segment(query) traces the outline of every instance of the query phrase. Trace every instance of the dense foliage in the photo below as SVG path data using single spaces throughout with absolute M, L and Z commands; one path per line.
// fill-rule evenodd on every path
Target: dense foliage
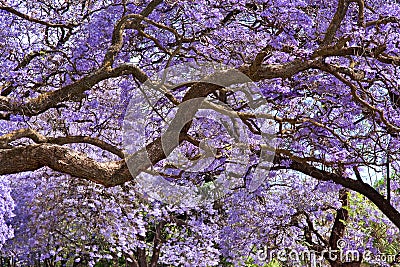
M 362 261 L 379 266 L 398 264 L 400 217 L 400 79 L 400 5 L 391 0 L 222 0 L 175 1 L 83 0 L 0 0 L 0 136 L 0 266 L 133 266 L 142 267 L 175 266 L 310 266 L 316 260 L 324 266 L 360 266 Z M 167 183 L 205 191 L 228 177 L 234 177 L 236 182 L 217 198 L 199 203 L 164 201 L 137 181 L 144 177 L 162 177 Z M 205 116 L 189 117 L 176 134 L 176 144 L 165 150 L 166 128 L 175 123 L 174 116 L 190 113 L 183 107 L 200 105 L 196 99 L 216 113 L 230 114 L 225 121 Z M 190 76 L 181 66 L 203 66 L 208 64 L 220 67 L 221 72 L 215 73 L 201 69 L 204 76 L 194 80 L 181 80 Z M 266 257 L 268 251 L 283 252 L 313 251 L 318 258 Z M 179 152 L 188 163 L 207 158 L 207 164 L 196 170 L 178 164 L 171 151 Z M 268 167 L 262 168 L 264 144 L 259 141 L 267 136 L 273 146 L 266 150 L 275 152 Z M 357 258 L 329 257 L 326 250 L 357 253 Z M 150 107 L 142 107 L 151 94 L 154 86 L 160 93 Z M 153 77 L 158 77 L 158 85 L 143 87 Z M 250 190 L 249 183 L 261 177 L 262 182 Z M 215 148 L 215 153 L 206 153 L 206 142 Z M 166 79 L 163 73 L 167 69 L 176 71 Z M 244 143 L 247 153 L 232 144 Z M 243 86 L 250 81 L 251 89 L 242 90 Z M 234 133 L 239 128 L 245 131 L 245 135 Z M 237 79 L 238 72 L 249 80 Z M 224 83 L 212 83 L 216 78 Z M 127 129 L 130 139 L 126 143 Z

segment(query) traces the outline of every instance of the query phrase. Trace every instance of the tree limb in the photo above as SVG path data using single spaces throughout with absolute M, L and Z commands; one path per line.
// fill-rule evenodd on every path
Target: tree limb
M 100 82 L 107 79 L 117 77 L 124 75 L 132 75 L 141 82 L 147 81 L 147 75 L 135 65 L 127 64 L 123 64 L 113 69 L 103 67 L 73 83 L 54 91 L 44 93 L 35 98 L 30 99 L 25 103 L 17 102 L 13 99 L 5 96 L 0 96 L 0 111 L 2 111 L 28 116 L 35 116 L 46 111 L 51 108 L 56 107 L 61 102 L 70 101 L 72 100 L 77 101 L 84 98 L 84 92 Z
M 33 171 L 46 166 L 56 171 L 68 174 L 72 176 L 82 178 L 106 186 L 112 186 L 116 183 L 113 179 L 113 174 L 121 167 L 119 166 L 125 164 L 124 160 L 112 162 L 102 163 L 88 157 L 84 154 L 76 151 L 69 148 L 53 144 L 34 144 L 25 146 L 21 146 L 10 149 L 0 149 L 0 175 L 16 173 L 27 171 Z M 126 182 L 131 179 L 126 177 L 125 177 Z
M 323 181 L 331 181 L 341 185 L 346 188 L 350 189 L 356 192 L 360 193 L 365 196 L 375 204 L 389 219 L 395 225 L 400 229 L 400 213 L 379 193 L 372 187 L 368 184 L 361 181 L 343 177 L 336 174 L 321 170 L 306 163 L 300 162 L 292 161 L 290 165 L 291 169 L 298 171 L 318 180 Z
M 112 153 L 116 155 L 121 158 L 124 158 L 124 154 L 121 150 L 114 146 L 104 141 L 97 138 L 86 136 L 76 136 L 54 137 L 47 137 L 33 130 L 33 129 L 26 128 L 11 132 L 7 134 L 0 136 L 0 149 L 12 148 L 10 142 L 23 138 L 29 138 L 36 143 L 40 144 L 45 143 L 62 145 L 66 144 L 81 143 L 85 143 L 93 145 L 98 147 L 104 150 Z
M 3 10 L 13 14 L 25 20 L 39 24 L 49 27 L 54 28 L 66 28 L 70 30 L 72 30 L 77 24 L 70 23 L 64 24 L 47 22 L 30 16 L 19 11 L 9 6 L 0 5 L 0 10 Z

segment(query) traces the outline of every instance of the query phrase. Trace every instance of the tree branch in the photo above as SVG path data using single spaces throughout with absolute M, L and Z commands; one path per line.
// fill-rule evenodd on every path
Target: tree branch
M 162 0 L 152 0 L 140 14 L 130 14 L 123 17 L 118 21 L 114 28 L 112 38 L 112 42 L 105 55 L 102 66 L 107 67 L 111 67 L 117 54 L 121 49 L 123 45 L 123 32 L 127 24 L 130 20 L 134 20 L 134 23 L 129 26 L 136 28 L 141 22 L 145 17 L 149 16 L 154 9 L 160 4 L 162 3 Z
M 114 180 L 116 178 L 113 176 L 120 166 L 125 164 L 124 160 L 112 162 L 102 163 L 88 157 L 84 154 L 63 146 L 45 143 L 47 144 L 35 144 L 17 147 L 10 149 L 0 149 L 0 175 L 16 173 L 27 171 L 33 171 L 46 166 L 54 170 L 71 175 L 75 177 L 86 179 L 105 186 L 112 186 L 120 183 Z M 131 179 L 131 177 L 124 177 L 123 179 L 127 181 Z
M 347 12 L 349 4 L 349 0 L 339 0 L 338 3 L 337 9 L 326 32 L 324 39 L 322 43 L 322 46 L 329 45 L 333 40 L 337 31 Z
M 360 193 L 365 196 L 375 204 L 382 212 L 385 215 L 400 229 L 400 213 L 380 194 L 372 187 L 368 184 L 361 181 L 343 177 L 336 174 L 321 170 L 308 164 L 304 162 L 300 162 L 292 161 L 290 165 L 291 169 L 298 171 L 318 180 L 323 181 L 332 181 L 356 192 Z
M 45 143 L 62 145 L 66 144 L 81 143 L 85 143 L 93 145 L 112 153 L 116 155 L 121 158 L 124 158 L 124 154 L 121 150 L 114 146 L 104 141 L 97 138 L 85 136 L 76 136 L 54 137 L 47 137 L 37 132 L 32 129 L 27 128 L 14 131 L 10 133 L 0 136 L 0 149 L 12 148 L 10 142 L 23 138 L 29 138 L 36 143 L 40 144 Z
M 150 262 L 150 267 L 157 267 L 157 264 L 159 259 L 160 251 L 162 244 L 163 240 L 162 235 L 162 231 L 166 223 L 165 221 L 161 221 L 156 225 L 155 229 L 155 233 L 153 241 L 153 249 L 152 256 Z
M 147 75 L 136 66 L 129 64 L 124 64 L 112 69 L 103 67 L 73 83 L 54 91 L 44 93 L 37 97 L 30 99 L 25 103 L 17 102 L 13 99 L 5 96 L 0 96 L 0 111 L 2 111 L 28 116 L 35 116 L 49 109 L 57 106 L 61 102 L 74 100 L 75 101 L 81 100 L 84 96 L 84 92 L 100 82 L 107 79 L 117 77 L 124 75 L 132 75 L 141 82 L 147 81 Z
M 66 28 L 70 30 L 71 30 L 78 24 L 68 23 L 66 24 L 54 23 L 43 21 L 18 11 L 15 9 L 9 6 L 0 5 L 0 10 L 3 10 L 13 14 L 25 20 L 39 24 L 49 27 L 54 28 Z

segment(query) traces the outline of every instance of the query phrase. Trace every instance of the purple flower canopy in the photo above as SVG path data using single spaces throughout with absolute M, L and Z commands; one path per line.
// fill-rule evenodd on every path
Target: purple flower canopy
M 400 168 L 400 92 L 399 88 L 400 56 L 400 5 L 390 0 L 283 0 L 77 1 L 60 0 L 22 1 L 0 1 L 0 165 L 0 265 L 33 266 L 92 266 L 101 261 L 104 266 L 241 266 L 308 265 L 317 263 L 323 266 L 359 265 L 363 262 L 385 266 L 395 263 L 395 256 L 400 250 L 400 185 L 398 175 Z M 327 250 L 353 254 L 353 258 L 331 258 Z M 316 258 L 301 258 L 303 252 L 315 253 Z

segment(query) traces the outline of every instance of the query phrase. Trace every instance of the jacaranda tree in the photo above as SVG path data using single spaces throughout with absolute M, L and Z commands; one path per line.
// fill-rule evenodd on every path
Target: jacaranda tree
M 176 1 L 82 0 L 0 0 L 0 176 L 0 266 L 130 266 L 145 267 L 168 266 L 261 266 L 276 264 L 283 266 L 314 266 L 315 261 L 327 266 L 360 266 L 362 262 L 387 266 L 396 264 L 399 246 L 400 212 L 400 46 L 400 4 L 392 0 L 180 0 Z M 317 257 L 302 258 L 267 254 L 271 251 L 289 252 L 312 251 Z M 326 252 L 331 250 L 354 253 L 358 257 L 333 257 Z M 186 194 L 180 194 L 172 188 L 187 188 Z

